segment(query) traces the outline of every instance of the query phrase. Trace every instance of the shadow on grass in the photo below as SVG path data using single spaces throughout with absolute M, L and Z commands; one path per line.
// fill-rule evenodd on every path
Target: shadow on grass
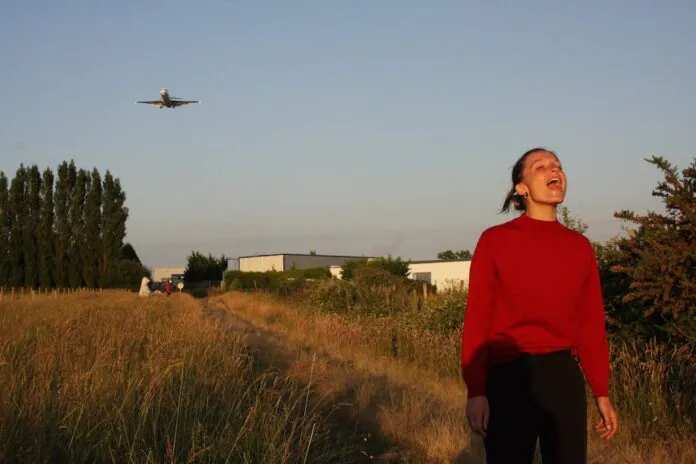
M 350 463 L 371 462 L 421 462 L 412 460 L 412 456 L 406 454 L 405 448 L 383 436 L 379 431 L 374 415 L 357 414 L 352 406 L 356 400 L 355 390 L 348 386 L 342 394 L 326 397 L 305 382 L 292 378 L 296 388 L 307 390 L 306 403 L 301 406 L 312 413 L 323 417 L 332 439 L 338 446 L 351 450 L 340 462 Z M 231 316 L 227 310 L 208 304 L 205 308 L 205 313 L 219 322 L 224 331 L 233 336 L 242 336 L 245 344 L 253 358 L 255 372 L 267 372 L 274 373 L 279 377 L 286 377 L 299 357 L 298 352 L 283 348 L 275 334 L 258 328 L 235 316 Z M 370 405 L 370 410 L 377 412 L 378 405 Z M 229 323 L 234 317 L 234 324 Z M 277 376 L 271 375 L 271 379 Z
M 308 382 L 293 378 L 300 386 L 308 391 L 308 408 L 324 418 L 334 441 L 352 450 L 343 462 L 379 462 L 412 463 L 430 462 L 413 444 L 403 443 L 387 438 L 382 431 L 381 415 L 392 406 L 396 409 L 409 407 L 408 399 L 413 390 L 411 386 L 390 382 L 387 376 L 370 374 L 367 378 L 359 376 L 345 382 L 342 386 L 322 395 L 318 389 L 308 386 Z M 273 332 L 256 327 L 237 314 L 232 314 L 219 303 L 208 303 L 205 310 L 208 316 L 218 320 L 227 333 L 242 337 L 253 356 L 258 370 L 275 372 L 282 377 L 292 376 L 293 367 L 298 360 L 312 358 L 313 348 L 291 348 Z M 437 400 L 433 399 L 427 407 L 417 413 L 418 425 L 427 429 L 429 423 L 436 424 L 441 418 Z M 469 448 L 461 451 L 452 462 L 463 464 L 483 462 L 481 446 L 474 440 Z M 323 362 L 328 366 L 336 365 L 351 366 L 351 362 L 338 359 L 322 353 Z M 369 395 L 360 395 L 363 385 L 369 385 Z M 466 420 L 462 414 L 462 422 Z

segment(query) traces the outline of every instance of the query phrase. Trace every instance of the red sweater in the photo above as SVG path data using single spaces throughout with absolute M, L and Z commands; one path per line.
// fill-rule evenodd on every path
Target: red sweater
M 520 353 L 543 353 L 570 348 L 578 357 L 586 379 L 595 397 L 608 396 L 609 372 L 608 348 L 605 329 L 604 309 L 596 258 L 590 242 L 581 234 L 567 228 L 557 221 L 552 222 L 537 220 L 523 214 L 511 221 L 491 227 L 483 232 L 475 249 L 470 270 L 468 299 L 463 328 L 461 361 L 463 377 L 470 397 L 484 396 L 489 362 L 500 363 L 513 359 Z

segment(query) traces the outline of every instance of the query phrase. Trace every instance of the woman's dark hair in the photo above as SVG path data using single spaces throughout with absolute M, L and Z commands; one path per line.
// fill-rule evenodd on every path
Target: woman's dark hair
M 511 203 L 516 211 L 526 211 L 526 204 L 523 197 L 516 192 L 515 186 L 522 181 L 523 177 L 524 165 L 526 158 L 532 154 L 541 151 L 550 153 L 557 158 L 557 155 L 552 151 L 542 147 L 536 147 L 526 152 L 517 160 L 512 169 L 512 186 L 506 197 L 500 212 L 505 213 L 509 212 Z

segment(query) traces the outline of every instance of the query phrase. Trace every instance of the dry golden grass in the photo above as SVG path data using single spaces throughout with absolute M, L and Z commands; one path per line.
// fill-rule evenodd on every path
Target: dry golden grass
M 316 407 L 307 408 L 306 399 L 310 389 L 281 378 L 260 359 L 253 357 L 235 334 L 224 333 L 216 320 L 205 314 L 200 304 L 187 295 L 141 298 L 129 292 L 104 292 L 5 300 L 0 303 L 0 462 L 246 462 L 252 463 L 303 462 L 345 462 L 345 443 L 338 441 Z
M 352 415 L 369 422 L 378 434 L 413 452 L 415 458 L 430 462 L 483 462 L 480 441 L 471 439 L 465 421 L 466 392 L 458 371 L 459 333 L 443 336 L 399 325 L 400 321 L 386 318 L 359 319 L 304 310 L 263 295 L 229 293 L 214 299 L 257 326 L 263 327 L 300 346 L 311 347 L 288 370 L 289 377 L 306 381 L 312 376 L 315 387 L 334 402 L 347 401 Z M 696 393 L 696 363 L 684 353 L 669 352 L 653 347 L 613 346 L 613 393 L 621 421 L 621 430 L 611 442 L 602 442 L 591 429 L 597 415 L 592 406 L 590 414 L 590 463 L 632 463 L 671 464 L 696 462 L 696 440 L 694 436 L 694 397 Z M 313 349 L 320 355 L 308 359 Z

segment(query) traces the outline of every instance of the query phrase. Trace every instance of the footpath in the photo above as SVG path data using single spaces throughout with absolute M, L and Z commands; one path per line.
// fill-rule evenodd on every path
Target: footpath
M 479 453 L 464 451 L 448 460 L 435 460 L 427 456 L 429 444 L 400 443 L 385 437 L 381 431 L 385 421 L 384 417 L 394 405 L 385 405 L 384 398 L 405 398 L 398 408 L 407 408 L 410 396 L 415 395 L 423 396 L 422 387 L 394 384 L 385 376 L 372 373 L 358 372 L 349 360 L 337 359 L 312 347 L 298 346 L 275 333 L 255 325 L 242 314 L 218 300 L 204 300 L 204 312 L 210 317 L 215 319 L 226 332 L 238 335 L 254 357 L 283 376 L 299 383 L 305 388 L 311 385 L 310 408 L 317 407 L 327 419 L 338 444 L 348 445 L 354 450 L 348 462 L 411 463 L 448 462 L 463 464 L 483 462 Z M 428 398 L 429 413 L 436 422 L 439 411 L 454 407 L 432 396 Z M 465 421 L 462 409 L 461 421 Z

